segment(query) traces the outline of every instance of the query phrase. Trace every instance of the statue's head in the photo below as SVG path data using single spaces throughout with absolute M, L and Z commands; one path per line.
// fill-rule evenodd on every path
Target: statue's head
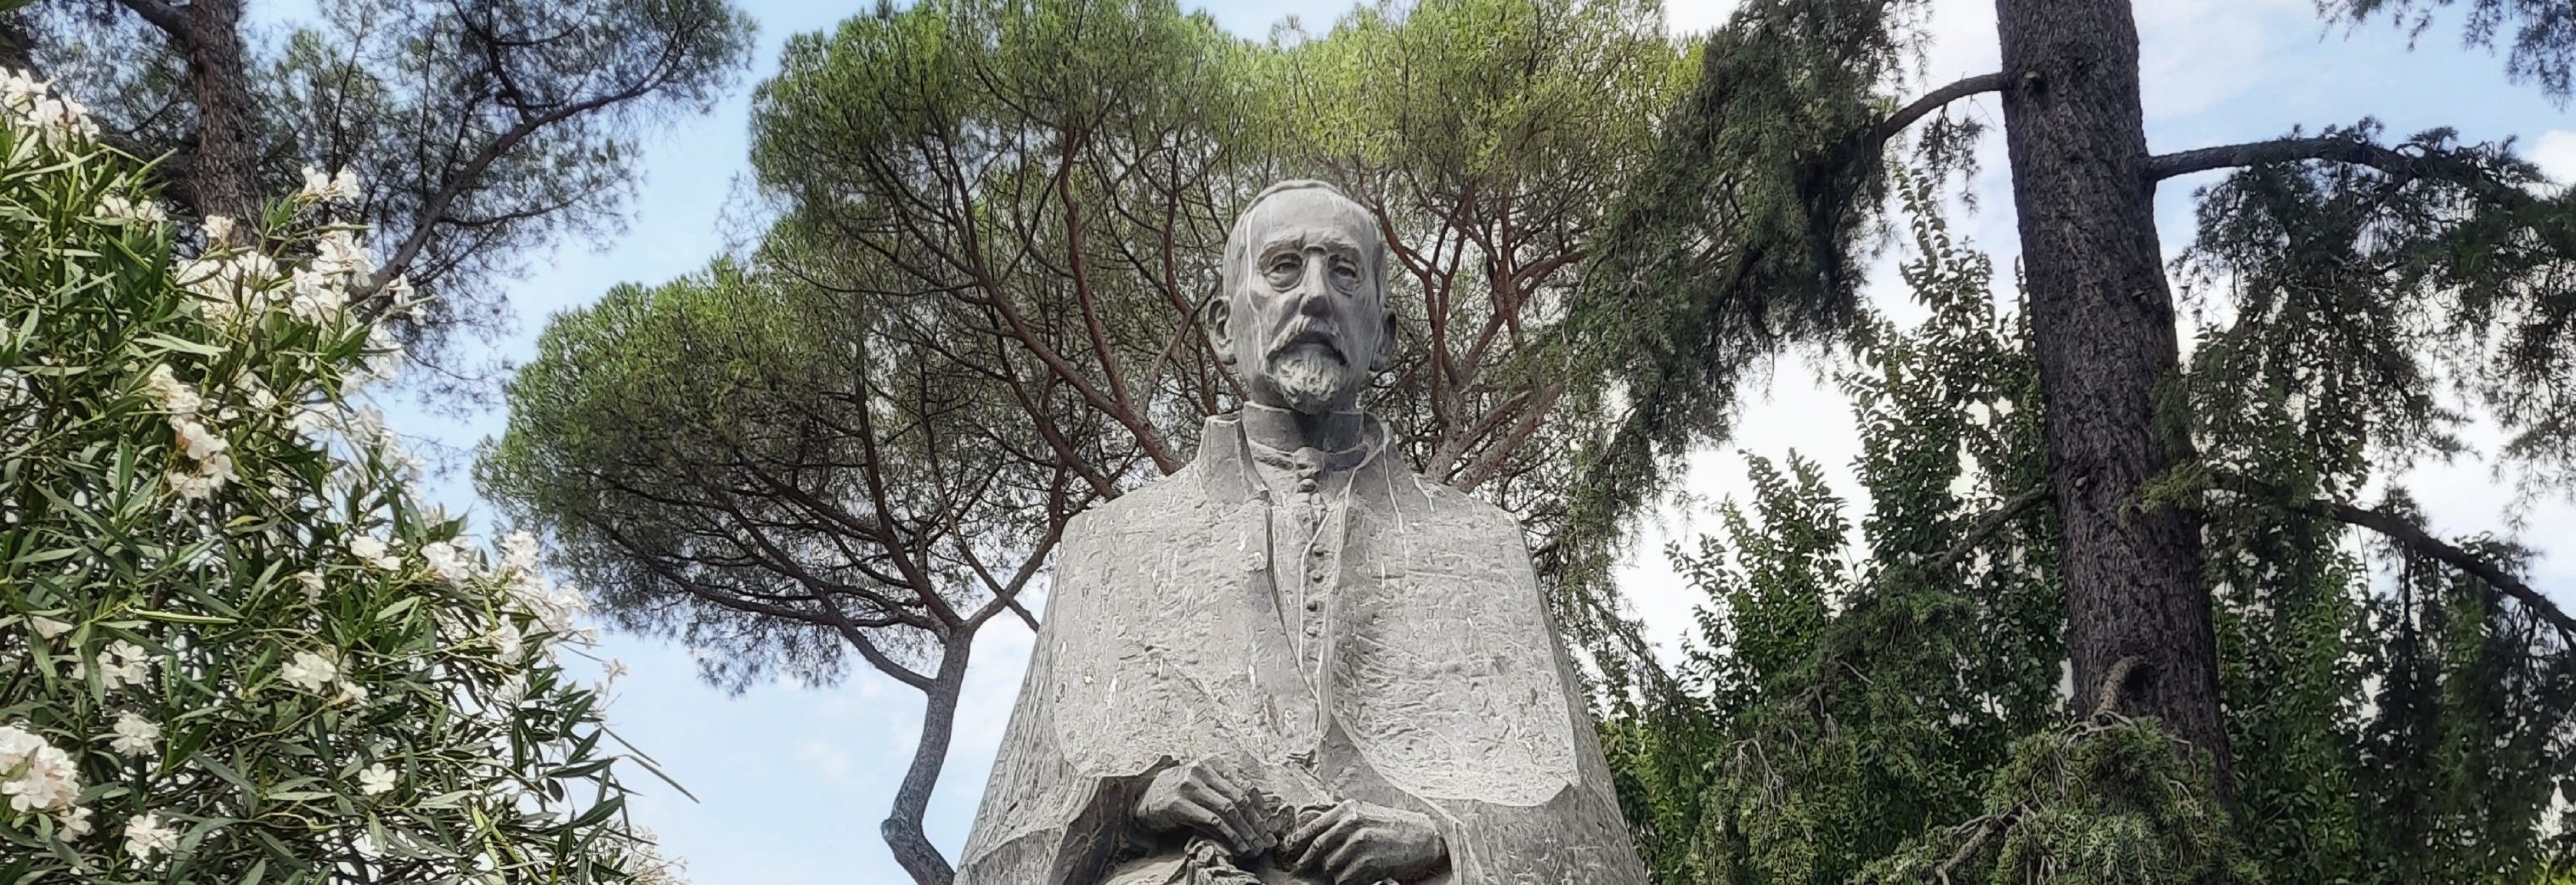
M 1205 308 L 1204 320 L 1219 357 L 1231 367 L 1254 403 L 1312 414 L 1353 408 L 1373 373 L 1383 368 L 1394 344 L 1394 318 L 1385 301 L 1384 274 L 1386 245 L 1372 214 L 1334 187 L 1319 181 L 1291 180 L 1272 185 L 1253 198 L 1233 226 L 1224 249 L 1220 291 Z

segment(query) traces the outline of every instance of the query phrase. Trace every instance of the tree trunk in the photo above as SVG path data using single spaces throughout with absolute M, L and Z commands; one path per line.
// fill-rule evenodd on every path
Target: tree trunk
M 257 215 L 260 206 L 258 130 L 251 113 L 253 100 L 247 46 L 241 34 L 242 0 L 194 0 L 184 6 L 172 7 L 150 0 L 127 3 L 169 36 L 184 57 L 197 117 L 191 145 L 172 183 L 172 195 L 201 216 L 219 215 L 242 219 Z
M 881 823 L 881 834 L 896 859 L 918 885 L 950 885 L 954 869 L 922 829 L 927 807 L 941 773 L 953 734 L 956 712 L 971 651 L 972 631 L 962 630 L 943 647 L 938 674 L 924 690 L 926 706 L 916 751 L 896 795 L 889 817 Z
M 2050 478 L 2064 524 L 2067 638 L 2077 698 L 2093 698 L 2117 661 L 2133 655 L 2140 660 L 2123 692 L 2125 713 L 2158 716 L 2181 737 L 2210 754 L 2221 800 L 2232 798 L 2227 739 L 2220 706 L 2211 599 L 2201 580 L 2200 521 L 2185 507 L 2144 505 L 2141 487 L 2190 454 L 2188 437 L 2159 421 L 2158 392 L 2177 382 L 2179 358 L 2175 314 L 2158 243 L 2140 97 L 2138 36 L 2127 0 L 1997 0 L 2007 141 L 2040 378 Z
M 0 70 L 36 73 L 31 53 L 33 42 L 24 18 L 28 13 L 23 9 L 0 13 Z

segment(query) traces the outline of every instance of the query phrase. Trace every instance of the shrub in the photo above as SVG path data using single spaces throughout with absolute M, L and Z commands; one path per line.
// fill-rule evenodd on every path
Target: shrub
M 79 104 L 20 74 L 0 78 L 0 417 L 0 882 L 667 882 L 670 875 L 630 823 L 598 690 L 568 680 L 558 658 L 588 641 L 575 625 L 580 596 L 539 576 L 524 537 L 489 555 L 410 494 L 419 469 L 358 394 L 401 358 L 381 324 L 404 300 L 398 281 L 362 298 L 373 266 L 359 231 L 331 220 L 356 198 L 352 177 L 311 174 L 305 190 L 253 220 L 210 219 L 181 232 L 158 206 L 144 165 L 97 144 Z

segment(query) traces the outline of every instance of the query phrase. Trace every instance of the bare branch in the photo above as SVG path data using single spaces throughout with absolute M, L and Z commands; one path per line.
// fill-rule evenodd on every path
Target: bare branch
M 2334 501 L 2310 500 L 2303 503 L 2285 503 L 2288 507 L 2340 522 L 2374 530 L 2414 552 L 2455 567 L 2516 600 L 2571 641 L 2576 641 L 2576 621 L 2539 591 L 2488 560 L 2436 538 L 2410 520 L 2395 514 Z M 2220 489 L 2253 498 L 2280 501 L 2285 497 L 2279 491 L 2240 477 L 2222 477 L 2217 481 Z
M 1951 83 L 1921 97 L 1892 114 L 1874 128 L 1873 134 L 1876 139 L 1883 141 L 1893 138 L 1928 114 L 1962 98 L 1977 94 L 2001 91 L 2009 79 L 2004 73 L 1995 72 L 1970 77 Z
M 185 11 L 162 0 L 114 0 L 120 5 L 134 12 L 145 21 L 166 32 L 174 38 L 187 43 L 197 42 L 200 36 Z
M 1945 553 L 1939 565 L 1939 571 L 1947 572 L 1957 567 L 1989 538 L 2014 520 L 2045 501 L 2050 491 L 2050 486 L 2040 485 L 2017 494 L 1978 518 L 1954 543 Z

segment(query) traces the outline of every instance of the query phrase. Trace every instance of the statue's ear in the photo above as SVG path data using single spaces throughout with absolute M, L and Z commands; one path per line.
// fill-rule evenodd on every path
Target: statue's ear
M 1221 292 L 1203 301 L 1197 312 L 1200 323 L 1220 362 L 1231 365 L 1236 359 L 1231 327 L 1231 303 L 1225 294 Z
M 1378 351 L 1373 360 L 1370 368 L 1373 373 L 1386 371 L 1390 364 L 1398 335 L 1397 314 L 1389 308 L 1383 316 L 1383 331 L 1379 343 Z

